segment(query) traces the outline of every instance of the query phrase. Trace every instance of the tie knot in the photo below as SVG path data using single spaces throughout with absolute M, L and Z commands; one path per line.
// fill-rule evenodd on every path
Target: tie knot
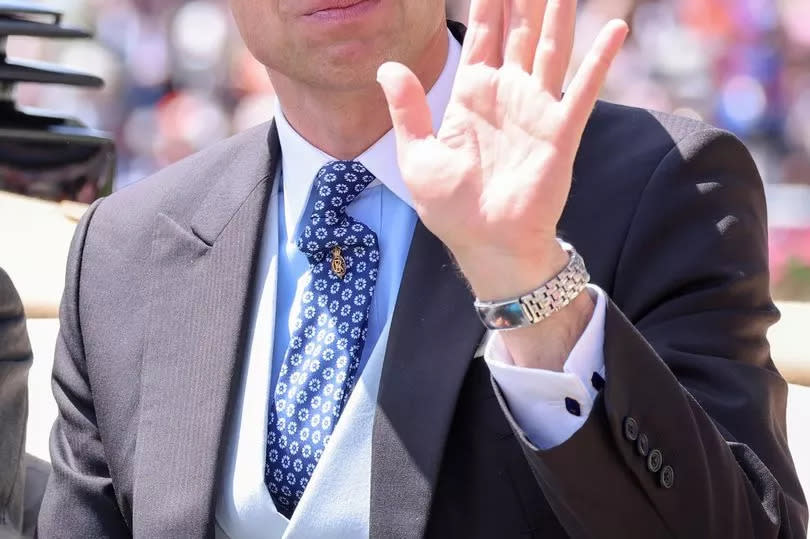
M 377 235 L 365 225 L 346 214 L 346 207 L 371 183 L 376 179 L 361 163 L 354 161 L 333 161 L 326 165 L 318 172 L 313 190 L 313 210 L 309 222 L 298 239 L 297 244 L 300 250 L 309 258 L 311 263 L 321 263 L 332 252 L 333 258 L 336 247 L 341 254 L 345 250 L 351 250 L 353 254 L 360 256 L 368 249 L 377 250 Z M 347 251 L 347 257 L 340 259 L 350 266 L 352 260 Z
M 337 225 L 341 215 L 345 213 L 346 208 L 375 178 L 362 164 L 356 161 L 333 161 L 321 168 L 317 174 L 314 189 L 314 202 L 312 220 L 323 218 L 327 225 Z

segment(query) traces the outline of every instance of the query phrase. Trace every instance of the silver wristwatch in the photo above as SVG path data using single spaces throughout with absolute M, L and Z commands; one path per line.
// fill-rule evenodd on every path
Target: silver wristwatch
M 560 241 L 561 246 L 569 255 L 569 261 L 566 267 L 553 278 L 536 290 L 520 297 L 494 302 L 475 300 L 475 307 L 484 325 L 491 330 L 501 330 L 525 328 L 542 321 L 571 303 L 586 287 L 590 280 L 584 261 L 570 244 Z

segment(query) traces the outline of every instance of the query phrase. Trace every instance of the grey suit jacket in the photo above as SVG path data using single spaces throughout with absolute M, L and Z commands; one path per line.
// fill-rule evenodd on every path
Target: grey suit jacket
M 28 372 L 31 366 L 32 354 L 26 328 L 22 302 L 8 275 L 0 267 L 0 537 L 8 537 L 21 532 L 23 528 L 23 517 L 25 478 L 25 435 L 28 412 L 27 385 Z
M 419 222 L 414 234 L 391 327 L 379 390 L 372 443 L 370 528 L 373 538 L 433 537 L 805 538 L 807 510 L 785 439 L 786 385 L 770 361 L 766 330 L 779 316 L 769 296 L 765 207 L 761 180 L 747 151 L 732 135 L 689 120 L 600 102 L 592 116 L 577 157 L 573 186 L 559 230 L 583 254 L 594 280 L 612 298 L 607 312 L 604 350 L 607 380 L 585 425 L 567 442 L 546 452 L 534 447 L 516 423 L 483 362 L 473 358 L 484 331 L 473 310 L 471 294 L 440 241 Z M 54 370 L 54 391 L 60 412 L 50 440 L 54 471 L 42 507 L 40 529 L 42 537 L 212 537 L 214 526 L 214 503 L 235 389 L 241 374 L 255 263 L 280 148 L 274 125 L 265 124 L 217 145 L 95 204 L 80 223 L 71 249 Z

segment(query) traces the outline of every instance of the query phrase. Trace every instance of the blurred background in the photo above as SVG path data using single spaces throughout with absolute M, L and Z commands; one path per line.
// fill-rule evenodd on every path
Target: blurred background
M 810 0 L 582 0 L 576 51 L 581 58 L 602 23 L 615 16 L 629 20 L 633 33 L 612 72 L 603 97 L 613 101 L 698 118 L 731 131 L 744 140 L 753 153 L 768 186 L 771 226 L 771 260 L 775 297 L 786 300 L 810 300 L 810 23 Z M 16 37 L 9 42 L 8 55 L 47 60 L 89 71 L 104 78 L 108 84 L 102 92 L 46 85 L 20 85 L 16 99 L 22 104 L 60 110 L 113 135 L 117 149 L 115 188 L 120 188 L 233 133 L 270 119 L 274 94 L 265 72 L 242 45 L 225 0 L 54 0 L 42 4 L 65 11 L 65 22 L 94 32 L 96 40 L 69 42 Z M 469 0 L 449 0 L 450 16 L 464 21 Z
M 604 22 L 617 16 L 629 21 L 633 32 L 611 72 L 603 97 L 614 102 L 654 109 L 700 119 L 731 131 L 744 140 L 756 159 L 766 184 L 770 223 L 770 257 L 773 292 L 784 318 L 768 333 L 775 362 L 790 383 L 788 425 L 792 449 L 805 487 L 810 491 L 810 341 L 807 336 L 810 325 L 810 0 L 580 0 L 575 67 Z M 97 75 L 107 82 L 102 90 L 43 84 L 20 84 L 13 93 L 18 104 L 52 110 L 80 119 L 85 125 L 106 131 L 116 144 L 113 189 L 120 189 L 169 164 L 234 133 L 270 119 L 275 96 L 264 69 L 250 55 L 241 42 L 225 0 L 48 0 L 35 4 L 65 12 L 64 24 L 90 30 L 94 40 L 58 40 L 12 36 L 7 46 L 8 57 L 48 61 Z M 22 230 L 23 234 L 0 234 L 0 266 L 8 271 L 23 297 L 34 354 L 29 383 L 31 397 L 26 448 L 30 455 L 48 461 L 47 436 L 56 411 L 49 387 L 51 363 L 58 328 L 57 307 L 63 284 L 65 258 L 76 221 L 86 206 L 49 202 L 0 192 L 0 230 Z M 469 0 L 448 0 L 451 19 L 465 21 Z M 72 198 L 90 203 L 98 192 L 93 189 Z

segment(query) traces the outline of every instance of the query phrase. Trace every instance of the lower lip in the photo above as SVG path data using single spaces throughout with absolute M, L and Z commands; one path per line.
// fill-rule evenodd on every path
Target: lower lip
M 306 18 L 311 20 L 327 22 L 348 22 L 358 19 L 374 10 L 379 4 L 381 0 L 363 0 L 358 3 L 344 8 L 335 8 L 323 10 L 307 15 Z

